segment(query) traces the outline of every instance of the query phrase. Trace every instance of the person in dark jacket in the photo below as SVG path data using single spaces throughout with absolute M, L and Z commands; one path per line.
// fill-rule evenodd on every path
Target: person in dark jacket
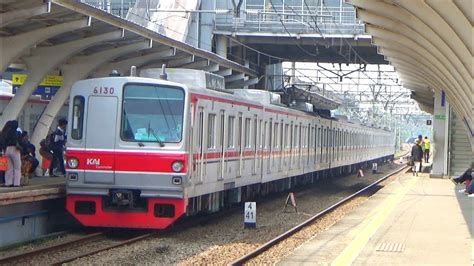
M 421 145 L 421 141 L 417 140 L 415 145 L 412 146 L 411 155 L 411 159 L 413 162 L 413 170 L 412 168 L 413 175 L 414 175 L 418 176 L 418 172 L 421 171 L 421 163 L 423 156 L 423 151 Z
M 62 175 L 66 175 L 65 171 L 63 155 L 65 145 L 67 140 L 66 129 L 68 123 L 66 119 L 62 118 L 63 119 L 59 119 L 57 128 L 50 137 L 52 137 L 51 142 L 50 148 L 53 154 L 53 157 L 49 167 L 49 175 L 54 177 L 55 175 L 53 171 L 56 164 L 58 168 Z
M 30 170 L 29 168 L 28 170 L 28 174 L 33 174 L 39 164 L 39 162 L 36 158 L 36 149 L 34 145 L 29 141 L 28 133 L 27 131 L 23 131 L 20 138 L 19 143 L 21 147 L 21 154 L 22 164 L 26 163 L 31 164 Z
M 471 165 L 471 167 L 466 170 L 463 174 L 458 177 L 454 178 L 451 178 L 451 181 L 456 184 L 461 184 L 467 181 L 468 180 L 472 180 L 472 176 L 474 175 L 474 162 L 472 162 Z
M 18 143 L 19 136 L 18 127 L 18 121 L 12 120 L 7 122 L 3 128 L 1 133 L 3 141 L 3 145 L 5 148 L 5 154 L 8 160 L 8 167 L 5 173 L 5 186 L 10 187 L 12 185 L 19 188 L 21 179 L 21 156 Z

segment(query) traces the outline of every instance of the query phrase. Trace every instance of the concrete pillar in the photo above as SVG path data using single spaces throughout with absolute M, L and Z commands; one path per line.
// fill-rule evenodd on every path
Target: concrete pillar
M 217 36 L 216 49 L 216 53 L 220 56 L 227 59 L 227 52 L 228 44 L 228 40 L 225 36 L 221 35 L 215 35 Z
M 147 41 L 142 42 L 108 50 L 90 55 L 77 57 L 61 67 L 62 72 L 64 76 L 64 81 L 63 86 L 59 89 L 44 111 L 39 120 L 31 137 L 31 142 L 37 147 L 39 147 L 39 142 L 46 137 L 53 121 L 69 96 L 72 85 L 77 81 L 85 78 L 102 64 L 129 52 L 150 48 L 149 42 Z
M 216 15 L 211 13 L 200 13 L 196 15 L 199 17 L 198 21 L 198 25 L 199 29 L 198 32 L 199 48 L 208 51 L 212 51 L 212 41 L 214 28 L 215 20 Z M 201 1 L 201 10 L 216 10 L 216 1 Z
M 82 19 L 75 21 L 59 24 L 53 26 L 47 27 L 13 36 L 0 38 L 0 49 L 1 53 L 0 60 L 0 73 L 3 73 L 8 66 L 10 64 L 15 60 L 27 52 L 32 47 L 38 43 L 42 41 L 57 35 L 77 29 L 89 26 L 89 19 Z
M 28 77 L 25 83 L 20 88 L 4 110 L 2 117 L 0 119 L 0 126 L 3 126 L 9 120 L 17 119 L 18 115 L 31 94 L 35 90 L 46 74 L 58 65 L 63 62 L 76 53 L 97 43 L 122 37 L 123 33 L 121 30 L 78 40 L 59 45 L 35 49 L 32 56 L 25 58 L 24 59 L 28 67 Z
M 448 153 L 449 131 L 449 121 L 450 117 L 449 112 L 449 104 L 446 100 L 444 92 L 435 92 L 434 104 L 433 125 L 433 139 L 432 141 L 434 145 L 433 164 L 432 169 L 431 176 L 436 177 L 443 177 L 448 175 Z

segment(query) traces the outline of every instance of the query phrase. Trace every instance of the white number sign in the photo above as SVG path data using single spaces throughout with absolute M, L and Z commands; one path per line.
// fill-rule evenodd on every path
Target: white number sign
M 245 227 L 256 227 L 256 202 L 245 202 L 244 215 L 244 221 Z

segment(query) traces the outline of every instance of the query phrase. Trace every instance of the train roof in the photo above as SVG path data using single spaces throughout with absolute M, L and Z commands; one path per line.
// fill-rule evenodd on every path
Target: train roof
M 330 120 L 341 123 L 345 123 L 360 127 L 387 131 L 383 129 L 361 124 L 354 121 L 347 120 L 328 117 L 301 107 L 297 108 L 288 106 L 281 104 L 280 95 L 270 91 L 251 89 L 233 89 L 229 90 L 224 88 L 225 83 L 223 77 L 200 70 L 184 69 L 167 69 L 166 72 L 168 80 L 160 79 L 162 73 L 162 69 L 154 68 L 149 69 L 140 70 L 140 76 L 116 76 L 97 78 L 79 81 L 76 84 L 87 83 L 98 81 L 123 79 L 129 82 L 158 83 L 166 85 L 184 87 L 193 92 L 229 100 L 229 97 L 236 101 L 282 112 L 292 115 Z

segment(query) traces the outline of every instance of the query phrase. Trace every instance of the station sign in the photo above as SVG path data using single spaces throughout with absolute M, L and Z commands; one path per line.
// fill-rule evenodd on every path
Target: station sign
M 40 83 L 36 89 L 32 94 L 35 95 L 40 95 L 44 99 L 51 99 L 52 95 L 53 97 L 62 85 L 63 87 L 64 80 L 64 76 L 51 75 L 47 75 Z M 29 75 L 23 74 L 12 74 L 12 92 L 15 94 L 26 81 L 28 76 Z

